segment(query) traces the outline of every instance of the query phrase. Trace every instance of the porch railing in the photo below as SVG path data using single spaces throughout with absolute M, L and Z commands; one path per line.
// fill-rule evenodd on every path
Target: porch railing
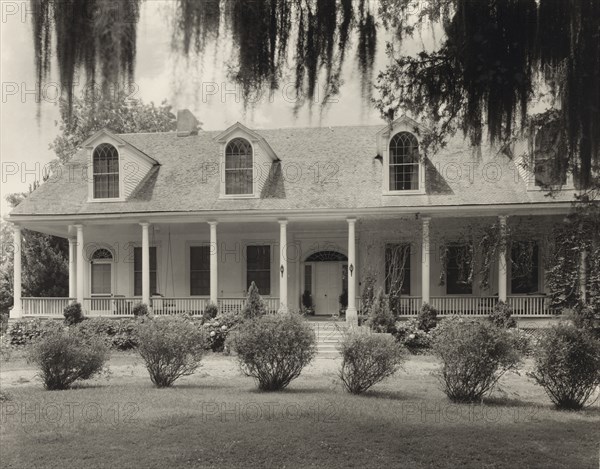
M 209 303 L 209 299 L 205 298 L 175 297 L 154 297 L 151 301 L 153 314 L 158 315 L 171 315 L 181 313 L 188 313 L 194 315 L 202 315 Z
M 554 314 L 550 307 L 550 298 L 544 295 L 525 295 L 523 296 L 510 296 L 507 298 L 507 302 L 513 309 L 513 315 L 523 317 L 532 316 L 548 316 Z
M 135 305 L 142 302 L 140 298 L 128 297 L 93 297 L 89 298 L 84 298 L 83 307 L 85 315 L 92 316 L 132 316 Z
M 246 302 L 246 298 L 219 298 L 219 310 L 222 312 L 241 312 Z M 264 301 L 266 305 L 267 311 L 273 313 L 278 311 L 280 306 L 280 302 L 278 297 L 263 297 L 263 301 Z
M 499 298 L 492 296 L 479 297 L 475 296 L 435 296 L 431 298 L 431 305 L 438 310 L 439 314 L 446 315 L 460 314 L 461 315 L 488 315 L 493 309 Z
M 22 298 L 22 308 L 25 315 L 36 316 L 63 317 L 64 308 L 76 299 L 72 298 L 62 297 L 34 298 L 28 297 L 26 298 Z

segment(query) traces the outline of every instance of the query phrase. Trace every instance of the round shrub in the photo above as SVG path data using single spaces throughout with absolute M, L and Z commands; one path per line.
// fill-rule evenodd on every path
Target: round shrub
M 378 289 L 377 293 L 368 312 L 368 316 L 367 323 L 374 331 L 387 333 L 392 331 L 394 327 L 395 321 L 389 305 L 389 300 L 384 294 L 382 289 Z
M 432 332 L 427 332 L 419 328 L 419 324 L 416 318 L 405 320 L 396 322 L 393 335 L 399 343 L 408 349 L 409 352 L 413 354 L 421 354 L 429 352 L 433 343 Z
M 600 342 L 592 336 L 591 332 L 566 324 L 559 324 L 548 329 L 540 339 L 534 351 L 534 371 L 528 374 L 543 388 L 557 408 L 564 409 L 578 410 L 584 407 L 590 400 L 600 384 Z
M 495 325 L 502 328 L 516 328 L 516 320 L 512 316 L 513 312 L 513 308 L 509 305 L 502 301 L 498 301 L 489 315 L 488 319 Z
M 192 374 L 200 365 L 206 344 L 204 332 L 194 321 L 176 316 L 165 318 L 157 318 L 141 323 L 138 327 L 138 351 L 145 363 L 152 383 L 159 387 L 169 387 L 180 377 Z
M 312 361 L 316 353 L 316 342 L 314 330 L 296 313 L 279 313 L 260 317 L 251 321 L 246 321 L 231 337 L 230 346 L 235 351 L 243 373 L 257 380 L 259 389 L 265 391 L 272 391 L 284 389 L 291 381 L 299 376 L 303 368 Z
M 385 334 L 376 334 L 359 331 L 352 331 L 345 335 L 339 347 L 342 358 L 342 362 L 339 374 L 341 380 L 348 393 L 359 394 L 367 391 L 370 387 L 395 373 L 404 361 L 405 357 L 404 349 L 396 342 L 392 336 Z
M 436 355 L 440 358 L 442 365 L 438 375 L 443 390 L 450 399 L 455 402 L 472 402 L 481 400 L 483 396 L 491 391 L 496 383 L 505 372 L 517 368 L 520 363 L 520 354 L 515 342 L 515 336 L 511 334 L 505 329 L 499 328 L 487 321 L 468 320 L 457 317 L 453 317 L 442 320 L 435 330 L 433 348 Z
M 88 379 L 101 371 L 109 357 L 108 348 L 101 340 L 82 337 L 76 330 L 58 330 L 48 332 L 29 346 L 27 353 L 28 362 L 36 366 L 47 390 L 61 390 L 68 389 L 75 381 Z
M 217 315 L 214 319 L 204 323 L 203 327 L 206 332 L 208 343 L 208 347 L 214 352 L 224 352 L 226 340 L 228 336 L 239 324 L 243 322 L 243 316 L 239 313 L 235 311 L 229 312 Z
M 427 303 L 424 303 L 421 308 L 417 316 L 417 325 L 418 329 L 423 331 L 428 332 L 435 328 L 437 324 L 437 319 L 438 313 L 437 309 Z
M 217 305 L 213 303 L 209 303 L 206 307 L 203 314 L 203 319 L 204 321 L 208 321 L 215 318 L 218 314 L 219 310 Z
M 148 317 L 149 315 L 149 311 L 148 306 L 144 303 L 136 303 L 132 309 L 132 313 L 135 318 L 139 318 Z
M 84 318 L 82 311 L 81 304 L 79 303 L 73 303 L 68 305 L 64 308 L 63 312 L 65 319 L 65 323 L 68 325 L 72 325 L 80 323 Z

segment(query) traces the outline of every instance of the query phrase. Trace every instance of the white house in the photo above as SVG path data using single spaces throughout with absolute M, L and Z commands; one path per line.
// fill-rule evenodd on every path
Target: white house
M 485 314 L 499 299 L 509 301 L 519 316 L 548 316 L 542 243 L 550 228 L 567 213 L 576 192 L 567 176 L 552 197 L 536 183 L 535 170 L 543 170 L 543 160 L 530 153 L 526 144 L 512 148 L 513 157 L 491 147 L 474 149 L 459 137 L 435 154 L 425 156 L 418 145 L 428 130 L 405 116 L 389 125 L 315 128 L 249 129 L 238 122 L 222 132 L 197 130 L 195 120 L 188 111 L 180 112 L 177 132 L 118 134 L 103 130 L 90 137 L 70 163 L 57 169 L 54 174 L 6 217 L 15 225 L 15 247 L 20 254 L 21 228 L 69 238 L 69 298 L 21 298 L 21 255 L 14 256 L 15 304 L 10 316 L 60 316 L 66 303 L 80 301 L 87 315 L 128 315 L 136 301 L 150 305 L 156 315 L 180 311 L 201 312 L 210 301 L 224 309 L 242 307 L 249 282 L 254 281 L 271 309 L 300 309 L 302 292 L 309 291 L 317 315 L 329 315 L 340 310 L 340 295 L 347 290 L 347 322 L 356 321 L 362 287 L 369 275 L 384 289 L 386 274 L 396 267 L 388 254 L 400 246 L 409 254 L 403 264 L 402 314 L 415 314 L 424 301 L 433 304 L 443 313 Z M 518 250 L 518 241 L 496 254 L 488 287 L 483 289 L 476 278 L 463 279 L 458 259 L 467 256 L 476 240 L 464 235 L 472 228 L 496 224 L 502 229 L 513 226 L 526 227 L 527 241 L 534 244 L 526 280 L 511 271 L 511 258 Z M 441 244 L 447 247 L 445 259 L 439 256 Z

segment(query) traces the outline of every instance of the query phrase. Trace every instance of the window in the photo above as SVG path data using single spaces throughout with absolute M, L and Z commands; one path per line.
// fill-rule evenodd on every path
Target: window
M 534 182 L 535 186 L 544 187 L 563 185 L 567 184 L 567 170 L 564 155 L 568 152 L 565 142 L 564 132 L 558 121 L 547 123 L 536 132 L 535 136 L 533 162 Z
M 410 261 L 411 253 L 410 244 L 406 243 L 400 244 L 387 244 L 385 250 L 385 288 L 386 294 L 399 289 L 401 295 L 410 295 L 411 262 Z
M 472 246 L 469 244 L 454 244 L 446 247 L 446 276 L 447 294 L 472 294 L 472 261 L 473 257 Z
M 539 247 L 537 242 L 533 241 L 517 241 L 512 243 L 511 250 L 511 292 L 517 294 L 537 293 L 539 289 Z
M 108 249 L 100 248 L 93 253 L 91 260 L 91 294 L 105 296 L 111 295 L 112 291 L 112 264 L 113 258 L 112 254 Z
M 103 198 L 119 198 L 119 156 L 116 148 L 112 145 L 106 143 L 102 143 L 95 148 L 93 154 L 93 188 L 94 198 L 102 199 Z
M 190 248 L 190 295 L 210 295 L 210 246 L 194 246 Z
M 227 144 L 225 152 L 225 194 L 230 195 L 244 195 L 253 194 L 253 159 L 252 148 L 250 144 L 247 140 L 239 138 L 235 138 Z
M 134 296 L 142 296 L 142 247 L 134 247 Z M 149 247 L 150 259 L 150 294 L 154 295 L 158 293 L 157 282 L 157 254 L 156 247 Z
M 247 246 L 247 287 L 248 289 L 253 280 L 254 281 L 261 295 L 270 295 L 271 285 L 271 274 L 270 270 L 271 266 L 271 257 L 270 246 L 266 245 L 260 246 Z
M 407 132 L 400 132 L 391 139 L 389 149 L 389 191 L 398 191 L 419 190 L 419 167 L 418 142 L 414 135 Z

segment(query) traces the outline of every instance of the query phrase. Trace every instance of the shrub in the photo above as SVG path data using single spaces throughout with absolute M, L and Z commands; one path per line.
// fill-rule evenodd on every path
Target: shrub
M 0 313 L 0 336 L 4 335 L 7 331 L 8 329 L 8 324 L 9 314 L 7 313 Z
M 148 317 L 149 315 L 149 311 L 148 306 L 144 303 L 136 303 L 132 309 L 132 313 L 135 318 L 141 318 Z
M 534 371 L 529 374 L 546 392 L 557 408 L 578 410 L 584 407 L 600 384 L 600 342 L 592 336 L 591 332 L 566 324 L 560 324 L 548 329 L 540 339 L 534 353 Z
M 231 336 L 231 347 L 235 351 L 242 370 L 246 375 L 257 379 L 259 389 L 266 391 L 273 391 L 283 389 L 294 379 L 299 376 L 303 368 L 311 362 L 316 353 L 316 343 L 314 330 L 296 313 L 282 313 L 260 317 L 252 321 L 248 321 Z
M 375 285 L 376 281 L 374 275 L 367 275 L 363 283 L 363 288 L 361 296 L 361 303 L 363 311 L 369 312 L 375 298 Z
M 129 350 L 137 346 L 137 328 L 139 321 L 129 318 L 87 318 L 76 326 L 83 337 L 91 338 L 95 337 L 103 341 L 112 348 L 119 350 Z
M 203 319 L 204 321 L 208 321 L 215 318 L 218 314 L 219 310 L 217 305 L 213 303 L 209 303 L 206 307 L 203 314 Z
M 248 290 L 246 302 L 242 311 L 242 315 L 245 319 L 249 319 L 259 317 L 265 315 L 267 312 L 265 303 L 260 295 L 257 287 L 253 281 Z
M 306 314 L 310 315 L 314 315 L 313 300 L 310 291 L 307 290 L 306 289 L 302 295 L 301 299 L 303 310 Z
M 75 381 L 88 379 L 101 371 L 109 356 L 108 349 L 104 343 L 97 339 L 84 338 L 75 330 L 58 330 L 49 332 L 29 346 L 27 356 L 28 362 L 36 366 L 47 390 L 61 390 L 68 389 Z
M 388 299 L 384 294 L 382 289 L 380 288 L 377 293 L 369 311 L 367 323 L 375 332 L 389 332 L 393 330 L 395 321 L 392 312 L 390 311 Z
M 341 368 L 339 374 L 341 380 L 348 393 L 359 394 L 367 391 L 370 387 L 395 373 L 404 360 L 405 356 L 404 350 L 390 335 L 359 332 L 346 333 L 339 347 L 342 358 Z
M 13 398 L 12 397 L 8 392 L 4 390 L 0 390 L 0 403 L 9 401 Z
M 226 340 L 228 336 L 243 320 L 243 315 L 234 311 L 233 311 L 217 315 L 217 317 L 203 324 L 203 327 L 207 334 L 208 346 L 213 352 L 220 352 L 224 351 Z
M 488 317 L 491 322 L 498 327 L 505 328 L 516 328 L 516 320 L 512 316 L 513 312 L 513 308 L 509 305 L 502 301 L 498 301 L 491 312 Z
M 573 321 L 576 327 L 592 331 L 594 333 L 600 338 L 598 330 L 600 326 L 600 310 L 595 310 L 591 305 L 585 304 L 580 304 L 574 308 Z
M 345 312 L 348 306 L 348 292 L 345 288 L 340 295 L 338 299 L 340 306 L 340 310 Z
M 63 313 L 65 318 L 65 323 L 68 325 L 72 325 L 80 323 L 84 318 L 82 311 L 81 304 L 79 303 L 73 303 L 66 306 Z
M 416 318 L 405 320 L 396 322 L 393 333 L 396 340 L 413 354 L 419 354 L 426 353 L 432 348 L 433 340 L 431 332 L 425 332 L 419 328 L 419 324 Z
M 427 303 L 424 303 L 421 308 L 417 317 L 417 321 L 418 329 L 423 331 L 428 332 L 435 328 L 437 324 L 437 319 L 438 313 L 437 309 Z
M 144 322 L 138 326 L 138 339 L 139 343 L 137 350 L 145 362 L 152 383 L 159 387 L 169 387 L 180 377 L 192 374 L 200 365 L 206 344 L 204 332 L 192 321 L 177 316 L 166 318 L 157 318 Z
M 499 328 L 487 321 L 467 320 L 457 317 L 444 319 L 437 327 L 434 334 L 434 351 L 441 360 L 442 366 L 438 376 L 442 385 L 442 389 L 451 400 L 457 402 L 473 402 L 481 399 L 486 393 L 490 392 L 503 374 L 509 370 L 516 369 L 520 362 L 520 355 L 516 346 L 514 336 L 504 329 Z
M 24 319 L 16 321 L 10 325 L 7 333 L 9 342 L 11 346 L 23 346 L 28 345 L 37 339 L 44 336 L 46 333 L 60 330 L 64 327 L 59 321 L 49 320 L 44 320 L 37 318 L 35 319 Z

